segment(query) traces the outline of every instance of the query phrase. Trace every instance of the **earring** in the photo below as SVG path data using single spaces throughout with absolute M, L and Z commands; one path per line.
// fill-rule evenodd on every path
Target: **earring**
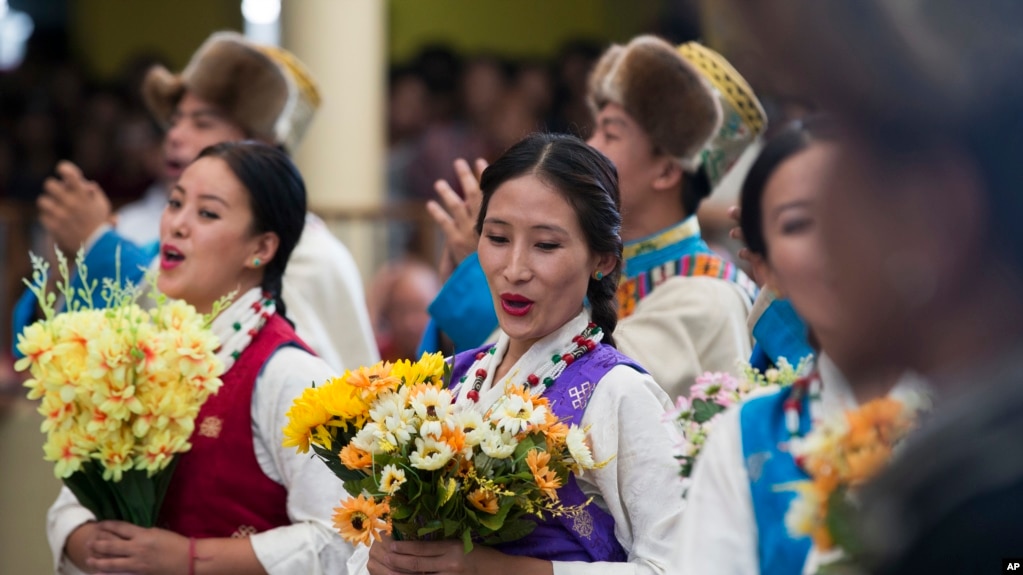
M 253 262 L 253 266 L 258 268 L 261 264 L 262 263 L 260 259 L 261 258 L 254 258 L 252 264 Z
M 592 276 L 594 280 L 598 281 L 602 280 L 604 276 L 603 272 L 599 270 L 595 270 Z

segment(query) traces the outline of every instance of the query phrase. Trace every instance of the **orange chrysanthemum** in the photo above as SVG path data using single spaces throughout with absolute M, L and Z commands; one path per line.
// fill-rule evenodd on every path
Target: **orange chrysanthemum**
M 480 511 L 493 515 L 499 511 L 498 498 L 492 491 L 484 489 L 476 489 L 467 496 L 467 498 L 471 505 Z
M 350 444 L 342 448 L 339 455 L 342 463 L 351 470 L 367 469 L 373 465 L 373 456 L 368 452 L 358 448 Z
M 528 452 L 526 461 L 533 475 L 535 482 L 540 489 L 547 497 L 553 501 L 558 501 L 557 489 L 561 487 L 561 482 L 556 473 L 547 467 L 550 461 L 550 454 L 544 451 L 533 449 Z
M 456 454 L 462 451 L 465 446 L 466 436 L 463 430 L 457 427 L 453 426 L 449 423 L 445 423 L 439 440 L 447 444 L 451 449 Z
M 360 367 L 357 371 L 346 373 L 346 380 L 349 384 L 361 390 L 364 394 L 363 398 L 368 401 L 375 397 L 382 391 L 386 389 L 397 389 L 401 384 L 401 380 L 391 374 L 392 365 L 388 362 L 381 362 L 369 367 Z
M 341 506 L 334 509 L 333 524 L 344 540 L 352 544 L 359 543 L 370 547 L 373 540 L 381 540 L 381 533 L 391 534 L 391 525 L 388 519 L 389 507 L 387 501 L 377 503 L 372 499 L 361 496 L 342 501 Z

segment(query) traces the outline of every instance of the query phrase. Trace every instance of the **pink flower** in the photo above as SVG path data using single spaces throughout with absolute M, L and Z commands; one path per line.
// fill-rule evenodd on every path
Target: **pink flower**
M 735 402 L 739 384 L 738 380 L 728 373 L 722 372 L 706 372 L 702 375 L 697 377 L 696 382 L 691 389 L 691 396 L 692 400 L 700 399 L 717 403 L 727 406 Z

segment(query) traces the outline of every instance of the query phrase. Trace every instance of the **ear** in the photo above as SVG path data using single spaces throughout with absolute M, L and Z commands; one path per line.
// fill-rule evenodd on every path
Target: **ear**
M 753 268 L 754 279 L 764 287 L 762 288 L 770 289 L 776 293 L 780 298 L 786 297 L 783 288 L 778 283 L 765 257 L 759 254 L 751 254 L 748 256 Z
M 265 232 L 256 236 L 253 250 L 249 257 L 246 267 L 254 268 L 266 266 L 274 257 L 279 246 L 280 242 L 279 236 L 273 232 Z M 253 264 L 257 258 L 260 262 L 259 267 Z
M 609 275 L 614 270 L 616 263 L 616 259 L 614 255 L 610 253 L 597 255 L 596 265 L 592 269 L 595 271 L 599 271 L 605 276 Z
M 655 167 L 657 174 L 652 183 L 653 189 L 660 191 L 668 191 L 680 189 L 683 176 L 683 170 L 680 164 L 672 158 L 663 154 L 655 160 L 657 165 Z

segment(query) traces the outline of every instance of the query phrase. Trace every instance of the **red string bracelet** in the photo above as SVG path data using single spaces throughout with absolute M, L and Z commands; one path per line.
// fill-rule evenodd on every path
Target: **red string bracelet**
M 188 575 L 195 575 L 196 545 L 196 541 L 194 537 L 189 537 L 189 560 Z

